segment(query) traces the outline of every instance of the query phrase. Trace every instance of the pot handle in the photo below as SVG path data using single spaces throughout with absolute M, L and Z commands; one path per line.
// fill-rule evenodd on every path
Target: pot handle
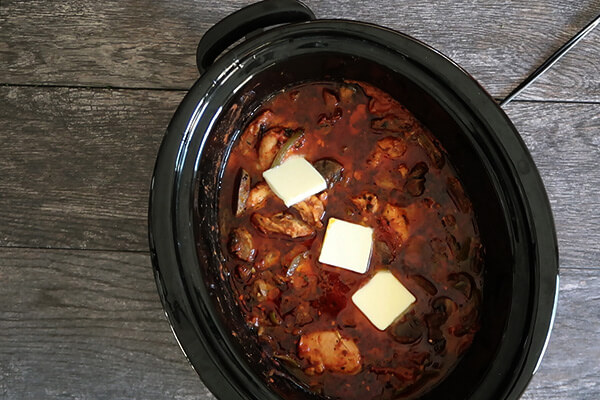
M 201 39 L 198 46 L 196 56 L 198 69 L 201 75 L 214 62 L 218 55 L 238 40 L 255 30 L 281 24 L 314 20 L 315 16 L 309 8 L 301 2 L 296 0 L 265 0 L 243 8 L 221 20 L 208 30 Z

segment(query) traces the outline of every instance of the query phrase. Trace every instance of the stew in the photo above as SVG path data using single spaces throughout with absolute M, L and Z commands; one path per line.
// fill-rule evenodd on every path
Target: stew
M 222 184 L 220 218 L 221 242 L 226 251 L 225 270 L 230 273 L 232 287 L 248 326 L 257 336 L 265 356 L 279 365 L 272 373 L 285 374 L 313 392 L 335 399 L 413 399 L 429 390 L 446 376 L 471 343 L 478 329 L 482 296 L 483 249 L 471 203 L 439 142 L 407 109 L 382 90 L 360 81 L 307 83 L 278 92 L 262 104 L 242 132 L 230 155 Z M 318 262 L 328 220 L 333 217 L 372 228 L 373 242 L 368 271 L 363 274 Z M 378 330 L 352 301 L 352 295 L 363 286 L 380 270 L 389 270 L 416 299 L 386 330 Z M 262 173 L 294 156 L 303 156 L 325 179 L 328 188 L 288 208 L 263 179 Z

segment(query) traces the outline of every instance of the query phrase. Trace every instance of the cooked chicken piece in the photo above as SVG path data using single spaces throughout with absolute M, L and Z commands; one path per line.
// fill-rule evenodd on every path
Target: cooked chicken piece
M 352 101 L 352 100 L 355 95 L 357 91 L 357 89 L 354 85 L 346 84 L 342 84 L 342 85 L 339 90 L 340 98 L 341 101 L 346 103 Z
M 371 155 L 367 161 L 368 165 L 372 167 L 377 167 L 381 162 L 384 158 L 388 158 L 395 159 L 400 157 L 404 155 L 407 149 L 407 145 L 404 140 L 393 136 L 389 136 L 382 139 L 378 140 L 376 149 Z
M 379 140 L 377 143 L 378 148 L 382 150 L 386 156 L 393 159 L 398 158 L 404 155 L 407 149 L 406 143 L 402 139 L 395 137 L 389 136 Z
M 382 214 L 384 227 L 388 228 L 394 231 L 397 235 L 397 239 L 395 242 L 399 245 L 403 243 L 407 240 L 409 236 L 408 227 L 408 220 L 406 211 L 402 208 L 388 203 L 384 208 Z
M 323 225 L 321 221 L 325 213 L 325 203 L 327 196 L 326 192 L 324 192 L 318 196 L 313 195 L 307 199 L 301 202 L 294 205 L 293 208 L 299 211 L 302 220 L 315 227 L 319 229 L 323 227 Z
M 398 166 L 397 170 L 399 174 L 400 174 L 402 178 L 406 178 L 408 175 L 409 171 L 408 167 L 404 164 L 402 164 Z
M 288 138 L 285 134 L 285 129 L 278 127 L 268 130 L 261 140 L 258 151 L 258 161 L 260 169 L 265 170 L 270 167 L 282 144 L 287 141 Z
M 250 123 L 244 131 L 241 136 L 239 145 L 242 150 L 242 154 L 247 154 L 255 150 L 261 129 L 266 129 L 274 115 L 270 110 L 265 110 L 256 116 Z
M 268 217 L 255 212 L 252 216 L 251 219 L 256 228 L 265 234 L 278 233 L 286 235 L 292 238 L 303 237 L 313 235 L 315 232 L 314 228 L 301 220 L 286 212 L 281 212 Z
M 230 234 L 229 243 L 229 250 L 239 258 L 239 259 L 250 262 L 254 261 L 257 252 L 254 246 L 252 236 L 245 228 L 241 227 L 232 230 Z
M 318 331 L 301 336 L 298 346 L 298 353 L 299 357 L 307 360 L 312 365 L 305 371 L 309 374 L 314 373 L 321 373 L 326 370 L 339 373 L 354 374 L 360 371 L 361 367 L 361 358 L 359 350 L 356 344 L 351 340 L 342 337 L 338 331 Z
M 254 186 L 250 191 L 246 203 L 246 207 L 249 209 L 254 209 L 254 210 L 262 208 L 269 196 L 274 195 L 274 194 L 266 182 L 261 182 Z
M 379 209 L 378 197 L 374 194 L 369 192 L 364 192 L 359 195 L 351 198 L 352 203 L 356 206 L 361 214 L 366 215 L 370 213 L 376 213 Z

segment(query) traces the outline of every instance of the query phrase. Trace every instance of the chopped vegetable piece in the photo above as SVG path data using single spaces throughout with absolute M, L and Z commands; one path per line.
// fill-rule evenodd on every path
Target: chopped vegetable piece
M 239 259 L 250 262 L 254 261 L 256 254 L 256 250 L 254 246 L 252 237 L 248 230 L 242 227 L 232 230 L 230 235 L 229 246 L 230 251 L 236 255 Z
M 246 154 L 251 153 L 255 151 L 260 132 L 268 125 L 269 121 L 273 118 L 274 114 L 269 110 L 264 110 L 258 114 L 246 128 L 241 136 L 240 143 L 240 147 L 242 154 Z
M 264 135 L 260 143 L 258 151 L 258 160 L 260 169 L 265 170 L 271 165 L 282 145 L 287 139 L 286 130 L 280 127 L 276 127 L 268 130 Z
M 246 170 L 242 168 L 240 172 L 240 180 L 238 189 L 235 215 L 238 217 L 242 215 L 246 209 L 246 204 L 250 193 L 250 189 L 251 181 L 250 176 Z
M 315 168 L 323 177 L 327 183 L 327 187 L 330 189 L 338 182 L 342 180 L 344 168 L 340 163 L 334 160 L 330 159 L 322 159 L 317 161 L 313 164 Z
M 296 271 L 301 264 L 307 259 L 309 253 L 310 252 L 306 251 L 302 253 L 297 255 L 291 262 L 286 273 L 286 276 L 291 277 Z
M 281 147 L 274 158 L 270 168 L 276 167 L 282 164 L 288 154 L 289 151 L 300 147 L 304 138 L 304 129 L 296 129 L 287 140 Z

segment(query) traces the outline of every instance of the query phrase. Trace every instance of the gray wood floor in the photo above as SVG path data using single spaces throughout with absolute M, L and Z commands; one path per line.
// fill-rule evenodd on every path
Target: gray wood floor
M 166 0 L 63 0 L 0 0 L 0 399 L 213 399 L 181 354 L 163 313 L 153 280 L 147 242 L 147 201 L 151 174 L 159 143 L 174 110 L 198 76 L 195 66 L 195 47 L 206 28 L 250 1 Z M 561 292 L 555 327 L 546 356 L 523 398 L 528 399 L 600 399 L 600 142 L 600 32 L 598 28 L 506 109 L 524 138 L 544 179 L 555 215 L 560 248 Z M 358 19 L 391 27 L 420 39 L 448 55 L 479 80 L 494 97 L 502 98 L 543 60 L 600 12 L 600 0 L 491 0 L 395 1 L 306 0 L 318 17 Z

